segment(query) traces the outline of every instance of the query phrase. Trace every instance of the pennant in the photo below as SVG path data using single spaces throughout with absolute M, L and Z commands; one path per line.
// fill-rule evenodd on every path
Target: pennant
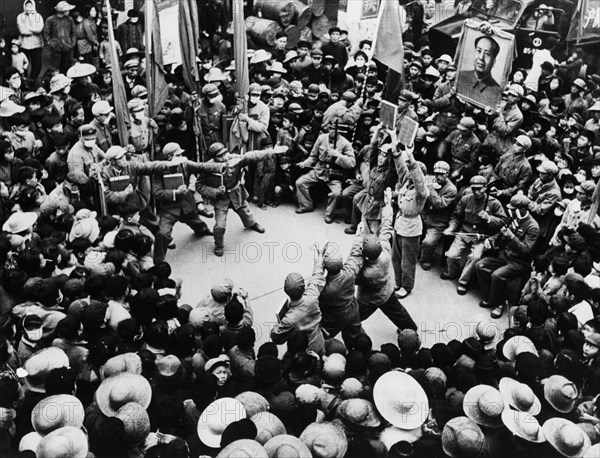
M 198 46 L 200 35 L 197 4 L 195 0 L 179 0 L 179 32 L 184 81 L 189 88 L 193 91 L 200 91 L 200 80 L 196 58 L 198 55 Z
M 404 63 L 404 52 L 402 38 L 402 14 L 399 2 L 395 0 L 382 1 L 378 27 L 376 33 L 373 57 L 397 73 L 402 74 Z
M 146 0 L 146 68 L 146 72 L 148 95 L 148 105 L 149 115 L 152 119 L 161 109 L 168 98 L 168 87 L 165 78 L 165 70 L 164 70 L 159 17 L 155 0 Z
M 110 50 L 113 97 L 113 101 L 117 123 L 117 127 L 120 144 L 124 146 L 128 144 L 129 136 L 129 125 L 130 121 L 125 88 L 123 78 L 120 67 L 120 60 L 117 49 L 112 20 L 112 14 L 110 0 L 106 0 L 106 6 L 108 21 L 108 30 Z

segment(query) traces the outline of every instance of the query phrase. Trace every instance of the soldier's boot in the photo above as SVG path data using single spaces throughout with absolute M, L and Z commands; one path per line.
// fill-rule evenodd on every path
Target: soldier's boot
M 214 234 L 214 241 L 215 245 L 214 250 L 214 254 L 219 257 L 222 257 L 224 253 L 224 239 L 225 229 L 223 228 L 214 228 L 213 232 Z

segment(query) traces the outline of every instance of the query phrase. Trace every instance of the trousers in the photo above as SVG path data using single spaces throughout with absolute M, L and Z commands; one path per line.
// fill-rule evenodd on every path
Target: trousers
M 476 263 L 475 269 L 484 297 L 488 297 L 487 301 L 490 307 L 496 307 L 503 304 L 506 300 L 507 296 L 507 285 L 512 280 L 522 277 L 527 274 L 529 267 L 527 263 L 515 260 L 509 260 L 502 257 L 485 257 Z
M 382 305 L 379 308 L 400 330 L 409 329 L 417 330 L 417 326 L 407 310 L 399 301 L 395 294 L 392 293 L 388 300 Z M 359 303 L 359 309 L 360 321 L 362 322 L 369 318 L 377 309 L 378 307 L 369 302 Z
M 394 268 L 396 287 L 398 288 L 402 287 L 409 292 L 414 288 L 416 272 L 416 267 L 419 251 L 419 244 L 420 236 L 409 237 L 405 237 L 395 234 L 393 238 L 392 263 Z
M 300 209 L 310 211 L 314 208 L 312 199 L 311 199 L 309 191 L 314 185 L 322 183 L 327 185 L 330 190 L 325 216 L 333 218 L 334 213 L 341 198 L 342 192 L 342 183 L 338 180 L 325 181 L 319 178 L 314 170 L 311 171 L 301 176 L 296 183 L 298 204 Z
M 483 242 L 478 242 L 476 238 L 472 237 L 456 236 L 450 247 L 446 253 L 447 259 L 447 273 L 450 278 L 454 278 L 459 277 L 459 284 L 466 287 L 473 277 L 476 263 L 483 257 Z M 469 252 L 461 272 L 461 261 L 465 253 Z
M 156 234 L 154 250 L 154 262 L 156 263 L 164 261 L 168 247 L 172 240 L 172 231 L 176 222 L 181 222 L 187 225 L 198 235 L 204 235 L 208 232 L 210 232 L 206 223 L 200 219 L 197 213 L 183 214 L 177 216 L 167 212 L 159 214 L 159 224 L 158 233 Z
M 434 253 L 438 245 L 443 237 L 443 228 L 429 227 L 427 229 L 425 238 L 422 243 L 421 254 L 421 263 L 431 263 Z

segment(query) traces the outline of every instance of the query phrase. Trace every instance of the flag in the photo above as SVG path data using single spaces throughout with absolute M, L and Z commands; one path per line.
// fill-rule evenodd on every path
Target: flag
M 116 117 L 118 134 L 121 145 L 124 146 L 128 144 L 129 136 L 129 113 L 125 88 L 123 78 L 120 67 L 120 60 L 117 50 L 112 19 L 112 14 L 110 0 L 106 0 L 106 6 L 108 21 L 108 29 L 110 52 L 113 97 L 113 101 Z
M 375 40 L 373 57 L 397 73 L 402 74 L 404 63 L 404 52 L 402 40 L 402 14 L 398 0 L 387 0 L 381 2 L 381 8 Z
M 162 108 L 168 97 L 168 87 L 165 78 L 165 74 L 160 33 L 160 25 L 158 12 L 155 0 L 146 0 L 146 9 L 145 13 L 146 23 L 146 44 L 145 48 L 146 54 L 146 84 L 148 91 L 148 109 L 150 117 L 154 117 Z
M 198 46 L 200 34 L 198 19 L 198 12 L 196 0 L 179 0 L 179 33 L 183 71 L 183 75 L 186 85 L 193 91 L 200 91 L 198 65 L 197 67 L 196 58 L 198 54 Z
M 247 113 L 247 103 L 246 96 L 248 92 L 249 82 L 247 51 L 247 38 L 245 25 L 243 0 L 233 0 L 233 31 L 234 49 L 235 71 L 235 87 L 238 97 L 238 105 L 236 108 L 239 113 Z M 230 132 L 229 145 L 230 151 L 238 147 L 243 151 L 243 146 L 248 140 L 248 132 L 246 123 L 241 122 L 237 116 L 233 121 Z
M 240 97 L 245 98 L 248 91 L 249 81 L 247 50 L 247 39 L 244 15 L 244 9 L 243 0 L 233 0 L 233 22 L 234 44 L 235 76 L 236 76 L 235 87 L 236 91 Z M 246 112 L 247 107 L 244 102 L 243 112 Z

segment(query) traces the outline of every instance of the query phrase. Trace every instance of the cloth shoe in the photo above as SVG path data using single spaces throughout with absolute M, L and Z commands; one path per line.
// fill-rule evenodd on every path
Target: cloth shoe
M 258 233 L 265 233 L 265 229 L 259 223 L 255 223 L 247 229 L 252 230 Z

